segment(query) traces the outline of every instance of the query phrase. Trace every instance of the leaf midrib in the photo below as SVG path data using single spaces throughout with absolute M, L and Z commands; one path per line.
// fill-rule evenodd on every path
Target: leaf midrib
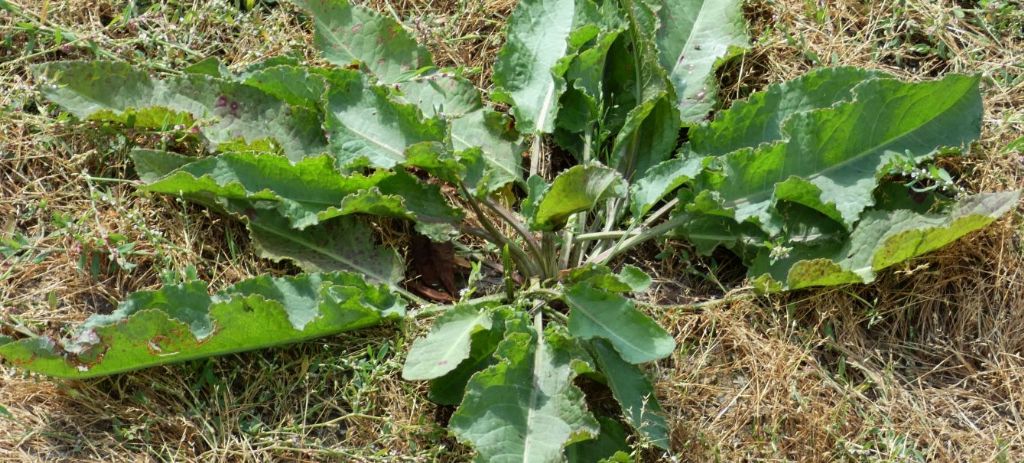
M 961 94 L 957 100 L 929 119 L 898 135 L 883 142 L 872 146 L 838 163 L 806 176 L 807 183 L 816 178 L 823 177 L 827 174 L 861 160 L 864 156 L 880 149 L 885 146 L 893 144 L 934 121 L 948 112 L 952 108 L 960 104 L 967 92 Z M 769 196 L 773 194 L 778 183 L 786 180 L 782 179 L 774 182 L 767 188 L 739 198 L 729 202 L 734 207 L 740 207 L 748 204 L 759 203 L 765 200 L 764 196 Z M 789 140 L 779 142 L 789 144 Z M 826 108 L 824 111 L 833 110 L 833 108 Z M 791 175 L 787 178 L 796 177 L 796 175 Z M 850 101 L 850 105 L 855 103 Z
M 373 278 L 380 282 L 387 284 L 390 288 L 398 288 L 397 284 L 393 282 L 389 278 L 382 276 L 374 271 L 354 262 L 343 256 L 308 241 L 300 239 L 295 233 L 289 234 L 282 233 L 271 227 L 265 226 L 256 221 L 249 221 L 249 225 L 263 230 L 281 238 L 294 242 L 333 259 L 355 270 Z
M 517 178 L 516 172 L 501 163 L 495 162 L 488 157 L 489 156 L 484 156 L 485 161 L 486 161 L 492 166 L 497 167 L 508 174 L 514 178 Z M 468 147 L 478 147 L 484 150 L 482 146 L 471 143 L 462 137 L 457 135 L 453 131 L 451 135 L 453 139 L 458 141 L 462 143 Z
M 339 123 L 339 125 L 347 131 L 393 154 L 388 156 L 397 162 L 395 164 L 400 163 L 405 160 L 403 155 L 404 151 L 390 146 L 352 127 L 346 123 L 339 117 L 335 113 L 335 117 Z
M 552 76 L 547 91 L 543 100 L 541 106 L 535 126 L 535 133 L 542 133 L 547 122 L 548 111 L 549 111 L 553 102 L 553 96 L 556 88 L 554 75 Z
M 526 432 L 524 436 L 522 459 L 523 463 L 529 463 L 530 448 L 533 433 L 529 432 L 534 427 L 533 422 L 535 418 L 535 411 L 538 407 L 539 391 L 540 386 L 538 380 L 538 370 L 542 357 L 542 351 L 545 347 L 543 336 L 543 332 L 538 332 L 536 340 L 537 346 L 534 352 L 534 356 L 533 365 L 531 369 L 531 383 L 530 394 L 528 402 L 526 422 Z
M 442 359 L 446 359 L 450 357 L 452 353 L 457 351 L 463 340 L 469 338 L 478 331 L 477 327 L 482 327 L 481 321 L 485 319 L 488 314 L 481 312 L 465 322 L 469 322 L 465 329 L 460 330 L 458 335 L 454 341 L 450 342 L 448 348 L 443 350 Z M 471 346 L 469 346 L 465 356 L 448 370 L 448 372 L 453 370 L 464 360 L 470 357 Z
M 644 352 L 646 351 L 627 339 L 617 334 L 605 324 L 593 316 L 586 310 L 582 304 L 576 304 L 573 310 L 579 312 L 596 325 L 602 328 L 608 335 L 617 339 L 631 348 L 639 352 Z M 628 304 L 627 300 L 626 304 Z

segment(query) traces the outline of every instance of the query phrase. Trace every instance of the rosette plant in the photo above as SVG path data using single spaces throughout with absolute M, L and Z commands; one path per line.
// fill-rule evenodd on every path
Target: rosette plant
M 880 270 L 934 250 L 990 223 L 1017 204 L 1017 192 L 964 195 L 934 160 L 960 152 L 979 136 L 982 108 L 978 76 L 954 75 L 912 84 L 875 71 L 847 68 L 821 69 L 753 94 L 723 110 L 716 99 L 715 69 L 748 47 L 740 0 L 521 0 L 509 19 L 506 42 L 493 67 L 493 88 L 483 91 L 465 77 L 467 70 L 436 67 L 430 54 L 396 20 L 342 0 L 295 0 L 313 24 L 315 44 L 327 65 L 313 65 L 282 56 L 231 71 L 212 58 L 172 74 L 115 62 L 52 62 L 34 68 L 43 96 L 81 121 L 174 132 L 204 145 L 204 153 L 138 149 L 132 154 L 141 192 L 179 196 L 245 222 L 254 244 L 267 259 L 292 261 L 303 273 L 284 277 L 260 276 L 211 293 L 203 281 L 191 281 L 133 294 L 112 314 L 92 316 L 66 340 L 35 337 L 0 339 L 1 358 L 23 369 L 61 378 L 84 378 L 311 339 L 378 324 L 433 319 L 431 330 L 411 344 L 402 375 L 410 381 L 429 381 L 432 401 L 457 407 L 449 423 L 453 434 L 476 451 L 479 461 L 625 461 L 629 428 L 635 444 L 670 452 L 669 426 L 643 366 L 673 354 L 675 339 L 632 298 L 652 284 L 644 269 L 620 263 L 622 254 L 667 237 L 690 241 L 701 253 L 726 248 L 741 258 L 756 289 L 767 291 L 870 282 Z M 437 243 L 460 241 L 502 275 L 500 286 L 471 285 L 454 303 L 433 305 L 406 285 L 404 257 L 376 241 L 374 224 L 397 222 Z M 581 376 L 610 391 L 619 410 L 596 417 L 577 382 Z

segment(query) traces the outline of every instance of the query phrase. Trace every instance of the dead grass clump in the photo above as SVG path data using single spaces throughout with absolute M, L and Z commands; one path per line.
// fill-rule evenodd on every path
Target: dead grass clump
M 877 285 L 873 297 L 858 301 L 849 295 L 824 296 L 819 303 L 838 308 L 833 319 L 836 346 L 841 346 L 839 357 L 857 366 L 854 376 L 878 389 L 876 403 L 919 444 L 927 457 L 949 461 L 985 461 L 1001 455 L 1024 455 L 1024 438 L 1019 429 L 1024 388 L 1019 381 L 1024 333 L 1020 328 L 1024 317 L 1024 287 L 1022 283 L 1019 238 L 1008 222 L 968 241 L 951 247 L 907 270 L 886 275 Z
M 665 393 L 665 404 L 672 418 L 673 442 L 688 461 L 745 461 L 763 459 L 782 459 L 805 460 L 813 456 L 823 461 L 835 459 L 839 438 L 855 433 L 859 426 L 854 404 L 844 387 L 840 386 L 817 363 L 812 354 L 820 346 L 810 339 L 802 339 L 793 324 L 780 323 L 757 304 L 743 302 L 735 304 L 711 306 L 697 313 L 666 314 L 663 318 L 679 334 L 680 352 L 658 370 L 660 378 L 659 389 Z

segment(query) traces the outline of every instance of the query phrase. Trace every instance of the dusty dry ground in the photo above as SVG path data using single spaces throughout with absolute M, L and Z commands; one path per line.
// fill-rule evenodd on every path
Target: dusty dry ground
M 796 293 L 783 298 L 759 299 L 742 291 L 741 269 L 724 256 L 693 262 L 684 243 L 663 261 L 645 261 L 661 280 L 652 300 L 691 300 L 730 291 L 729 303 L 669 307 L 657 314 L 678 340 L 681 349 L 654 369 L 660 398 L 671 416 L 673 447 L 682 461 L 1024 461 L 1024 231 L 1019 214 L 955 245 L 886 274 L 875 285 Z M 123 295 L 193 271 L 219 287 L 258 273 L 291 271 L 257 259 L 238 224 L 168 198 L 141 197 L 119 179 L 134 178 L 125 155 L 132 145 L 160 135 L 99 129 L 60 119 L 40 101 L 25 68 L 29 64 L 58 59 L 117 58 L 161 68 L 178 68 L 214 54 L 235 66 L 291 51 L 312 56 L 307 32 L 289 5 L 260 5 L 245 14 L 229 3 L 186 0 L 163 2 L 14 0 L 24 14 L 0 13 L 0 313 L 6 331 L 25 329 L 55 333 L 93 313 L 109 311 Z M 377 329 L 291 347 L 155 369 L 109 379 L 60 383 L 25 376 L 0 364 L 0 461 L 260 461 L 283 460 L 395 461 L 463 461 L 468 456 L 441 427 L 449 413 L 425 401 L 422 386 L 401 381 L 398 375 L 406 343 L 420 326 Z M 720 71 L 727 99 L 741 98 L 754 90 L 823 65 L 855 65 L 882 69 L 913 80 L 954 72 L 979 72 L 986 75 L 984 137 L 965 158 L 948 161 L 968 191 L 1024 188 L 1024 152 L 1005 148 L 1024 134 L 1024 6 L 1014 1 L 887 0 L 881 1 L 752 0 L 747 7 L 755 48 Z M 479 66 L 478 85 L 488 86 L 488 64 L 501 43 L 500 30 L 514 0 L 374 1 L 371 6 L 400 17 L 429 45 L 442 63 Z

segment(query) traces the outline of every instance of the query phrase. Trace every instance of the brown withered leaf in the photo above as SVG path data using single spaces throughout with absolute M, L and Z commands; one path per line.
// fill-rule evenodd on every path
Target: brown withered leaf
M 411 289 L 430 299 L 447 302 L 453 301 L 458 293 L 456 282 L 456 259 L 453 243 L 435 243 L 422 234 L 414 233 L 410 243 L 410 267 L 412 280 L 409 285 Z

